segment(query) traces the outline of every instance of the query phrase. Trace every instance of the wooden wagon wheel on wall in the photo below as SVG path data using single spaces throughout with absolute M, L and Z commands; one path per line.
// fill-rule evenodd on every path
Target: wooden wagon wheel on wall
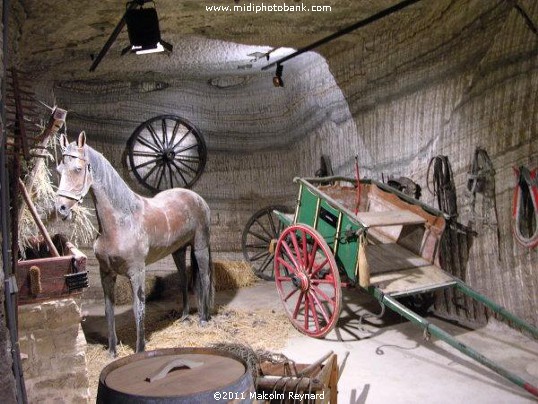
M 127 150 L 129 167 L 136 179 L 145 187 L 154 192 L 159 192 L 174 187 L 190 188 L 199 178 L 205 167 L 207 156 L 207 150 L 205 142 L 198 130 L 190 123 L 184 119 L 174 115 L 162 115 L 150 119 L 144 122 L 137 127 L 127 142 Z

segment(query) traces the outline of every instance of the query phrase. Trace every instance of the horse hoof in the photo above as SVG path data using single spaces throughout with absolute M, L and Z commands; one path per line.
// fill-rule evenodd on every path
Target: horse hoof
M 200 320 L 200 325 L 201 327 L 205 327 L 208 326 L 209 322 L 208 324 L 208 321 L 204 320 Z
M 180 322 L 184 322 L 189 320 L 189 314 L 183 314 L 179 319 L 178 321 Z
M 108 354 L 111 359 L 115 359 L 117 357 L 117 353 L 114 349 L 114 351 L 109 350 L 108 353 Z

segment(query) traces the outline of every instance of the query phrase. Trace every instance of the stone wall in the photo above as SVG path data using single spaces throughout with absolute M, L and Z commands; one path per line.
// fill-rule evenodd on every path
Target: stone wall
M 86 362 L 86 340 L 80 323 L 81 319 L 79 304 L 73 299 L 63 299 L 39 304 L 24 305 L 19 307 L 19 337 L 21 353 L 27 356 L 23 361 L 23 368 L 29 403 L 47 402 L 62 403 L 90 403 L 89 385 Z

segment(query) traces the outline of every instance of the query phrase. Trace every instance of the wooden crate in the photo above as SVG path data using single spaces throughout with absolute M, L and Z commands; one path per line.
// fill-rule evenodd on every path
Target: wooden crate
M 16 275 L 18 290 L 18 304 L 27 304 L 52 300 L 75 296 L 80 294 L 84 288 L 88 286 L 88 281 L 86 267 L 86 256 L 69 242 L 66 245 L 66 255 L 55 257 L 46 257 L 19 261 L 17 264 Z
M 325 403 L 337 404 L 337 385 L 339 374 L 336 354 L 331 354 L 312 364 L 274 363 L 267 361 L 261 363 L 261 371 L 263 375 L 257 378 L 257 394 L 258 402 L 271 403 L 291 403 L 295 402 L 320 404 Z

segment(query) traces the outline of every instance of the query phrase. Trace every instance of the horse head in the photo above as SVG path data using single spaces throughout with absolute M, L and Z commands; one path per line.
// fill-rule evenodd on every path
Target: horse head
M 62 134 L 60 139 L 60 143 L 62 150 L 62 157 L 61 164 L 58 165 L 57 170 L 61 176 L 59 185 L 56 196 L 55 208 L 63 220 L 70 218 L 71 214 L 71 208 L 77 203 L 81 203 L 83 198 L 89 190 L 93 182 L 91 166 L 88 157 L 85 131 L 80 133 L 77 142 L 69 143 L 66 136 Z

